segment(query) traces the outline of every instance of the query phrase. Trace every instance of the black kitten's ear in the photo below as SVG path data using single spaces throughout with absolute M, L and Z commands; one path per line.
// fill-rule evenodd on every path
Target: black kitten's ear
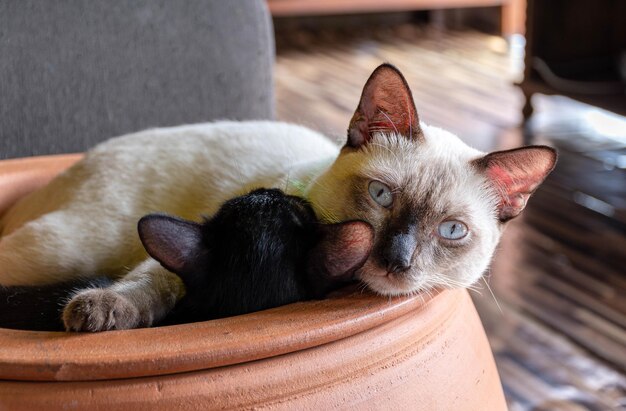
M 499 202 L 497 211 L 499 220 L 505 222 L 519 215 L 526 205 L 529 198 L 555 166 L 557 159 L 557 152 L 553 148 L 545 146 L 529 146 L 510 150 L 494 152 L 473 161 L 474 165 L 485 174 L 496 189 L 499 196 Z
M 348 130 L 348 138 L 347 145 L 357 148 L 367 143 L 375 132 L 397 133 L 414 140 L 422 140 L 423 136 L 420 128 L 418 116 L 410 89 L 405 79 L 399 70 L 390 64 L 383 64 L 376 68 L 367 81 L 364 87 L 359 104 L 350 122 Z
M 371 225 L 362 221 L 350 221 L 334 224 L 320 225 L 321 239 L 309 255 L 310 268 L 317 274 L 332 280 L 349 280 L 357 269 L 363 265 L 369 256 L 373 245 L 374 231 Z
M 139 220 L 138 229 L 140 239 L 149 255 L 159 262 L 167 269 L 180 275 L 185 268 L 193 265 L 202 250 L 202 235 L 201 224 L 162 214 L 151 214 L 143 217 Z

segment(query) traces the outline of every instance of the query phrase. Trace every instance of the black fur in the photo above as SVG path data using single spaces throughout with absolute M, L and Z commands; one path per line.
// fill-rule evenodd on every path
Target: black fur
M 351 249 L 331 250 L 326 247 L 342 242 L 344 238 L 330 238 L 328 230 L 338 230 L 354 223 L 360 228 L 367 223 L 353 222 L 326 226 L 319 224 L 310 205 L 303 199 L 287 195 L 276 189 L 260 189 L 226 202 L 214 217 L 207 220 L 196 228 L 196 250 L 181 259 L 186 261 L 176 268 L 166 257 L 150 247 L 142 226 L 151 219 L 172 218 L 164 216 L 146 216 L 139 224 L 142 241 L 151 255 L 182 278 L 188 292 L 162 324 L 171 324 L 200 321 L 248 313 L 304 300 L 323 297 L 330 291 L 352 280 L 352 273 L 362 265 L 369 254 L 371 238 L 365 238 L 358 250 Z M 179 220 L 180 228 L 176 230 L 165 230 L 171 238 L 185 237 L 186 252 L 190 251 L 189 244 L 194 243 L 193 236 L 180 233 L 190 223 Z M 347 258 L 353 258 L 340 268 L 325 269 L 324 262 L 336 262 Z M 372 229 L 367 225 L 368 234 Z
M 148 253 L 165 267 L 180 276 L 186 287 L 186 294 L 173 310 L 159 325 L 201 321 L 252 312 L 304 300 L 323 297 L 330 291 L 352 280 L 354 272 L 363 265 L 369 255 L 373 239 L 373 230 L 367 223 L 355 221 L 328 225 L 319 224 L 310 205 L 304 199 L 286 195 L 277 189 L 258 189 L 246 195 L 227 201 L 214 216 L 200 224 L 161 214 L 148 215 L 141 219 L 138 226 L 140 237 Z M 65 303 L 79 289 L 90 287 L 104 287 L 111 284 L 111 280 L 103 278 L 92 280 L 81 280 L 41 287 L 11 287 L 0 289 L 0 327 L 40 330 L 62 330 L 61 312 Z
M 58 331 L 64 328 L 61 317 L 64 306 L 75 292 L 86 288 L 105 287 L 112 284 L 112 280 L 104 276 L 92 279 L 83 279 L 42 286 L 28 286 L 0 287 L 0 327 L 5 328 L 44 331 Z

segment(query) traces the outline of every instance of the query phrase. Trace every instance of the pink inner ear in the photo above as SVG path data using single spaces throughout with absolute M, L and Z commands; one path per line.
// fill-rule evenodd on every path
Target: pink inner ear
M 480 167 L 484 169 L 486 175 L 497 189 L 500 196 L 498 207 L 499 219 L 505 221 L 515 217 L 523 210 L 530 196 L 537 188 L 553 168 L 556 162 L 556 153 L 553 149 L 543 146 L 533 146 L 512 150 L 492 153 L 474 162 Z
M 367 224 L 360 222 L 349 222 L 344 224 L 337 239 L 337 243 L 336 248 L 351 259 L 362 259 L 366 253 L 367 255 L 371 248 L 373 235 L 371 227 Z
M 350 274 L 364 264 L 369 255 L 373 242 L 373 229 L 369 224 L 359 221 L 346 222 L 323 226 L 325 233 L 325 237 L 317 247 L 318 251 L 316 257 L 322 264 L 325 268 L 326 274 L 335 278 L 341 277 Z
M 495 184 L 499 188 L 501 197 L 500 202 L 498 207 L 500 211 L 500 219 L 506 220 L 517 216 L 524 208 L 529 197 L 538 185 L 537 181 L 542 181 L 543 175 L 527 176 L 523 176 L 526 178 L 514 178 L 508 171 L 501 167 L 496 165 L 487 170 L 487 175 Z
M 374 71 L 368 80 L 364 88 L 359 105 L 351 121 L 349 128 L 349 144 L 356 147 L 368 142 L 374 132 L 397 133 L 412 139 L 421 139 L 421 133 L 418 117 L 410 90 L 402 74 L 394 67 L 384 63 Z

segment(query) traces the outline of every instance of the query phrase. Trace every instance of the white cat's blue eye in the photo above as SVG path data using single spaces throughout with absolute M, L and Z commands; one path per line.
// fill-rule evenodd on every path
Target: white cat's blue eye
M 369 192 L 372 198 L 375 202 L 383 207 L 388 207 L 392 204 L 393 200 L 393 196 L 389 187 L 379 181 L 374 180 L 369 183 Z
M 463 222 L 456 220 L 449 220 L 443 222 L 439 224 L 438 228 L 438 232 L 441 237 L 448 240 L 459 240 L 465 237 L 468 233 L 468 228 Z

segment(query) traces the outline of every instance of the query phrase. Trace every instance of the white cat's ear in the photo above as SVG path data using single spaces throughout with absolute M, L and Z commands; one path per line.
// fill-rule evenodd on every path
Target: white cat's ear
M 373 245 L 374 231 L 370 224 L 362 221 L 350 221 L 334 224 L 319 225 L 320 239 L 309 255 L 309 268 L 318 275 L 331 280 L 347 280 L 351 278 L 355 271 L 363 265 L 369 256 Z
M 348 146 L 357 148 L 367 143 L 375 132 L 397 133 L 414 140 L 422 140 L 423 136 L 420 128 L 418 116 L 410 89 L 405 79 L 399 70 L 390 64 L 383 64 L 376 68 L 367 81 L 364 87 L 359 104 L 350 122 L 348 130 Z
M 503 222 L 518 216 L 524 208 L 530 196 L 538 187 L 553 169 L 557 160 L 557 152 L 553 148 L 545 146 L 529 146 L 510 150 L 494 152 L 473 161 L 474 165 L 480 169 L 494 186 L 500 197 L 498 208 L 498 218 Z
M 165 268 L 177 274 L 181 274 L 187 266 L 193 264 L 202 249 L 202 226 L 197 223 L 162 214 L 150 214 L 141 218 L 138 223 L 139 236 L 144 247 L 150 256 L 161 263 Z

